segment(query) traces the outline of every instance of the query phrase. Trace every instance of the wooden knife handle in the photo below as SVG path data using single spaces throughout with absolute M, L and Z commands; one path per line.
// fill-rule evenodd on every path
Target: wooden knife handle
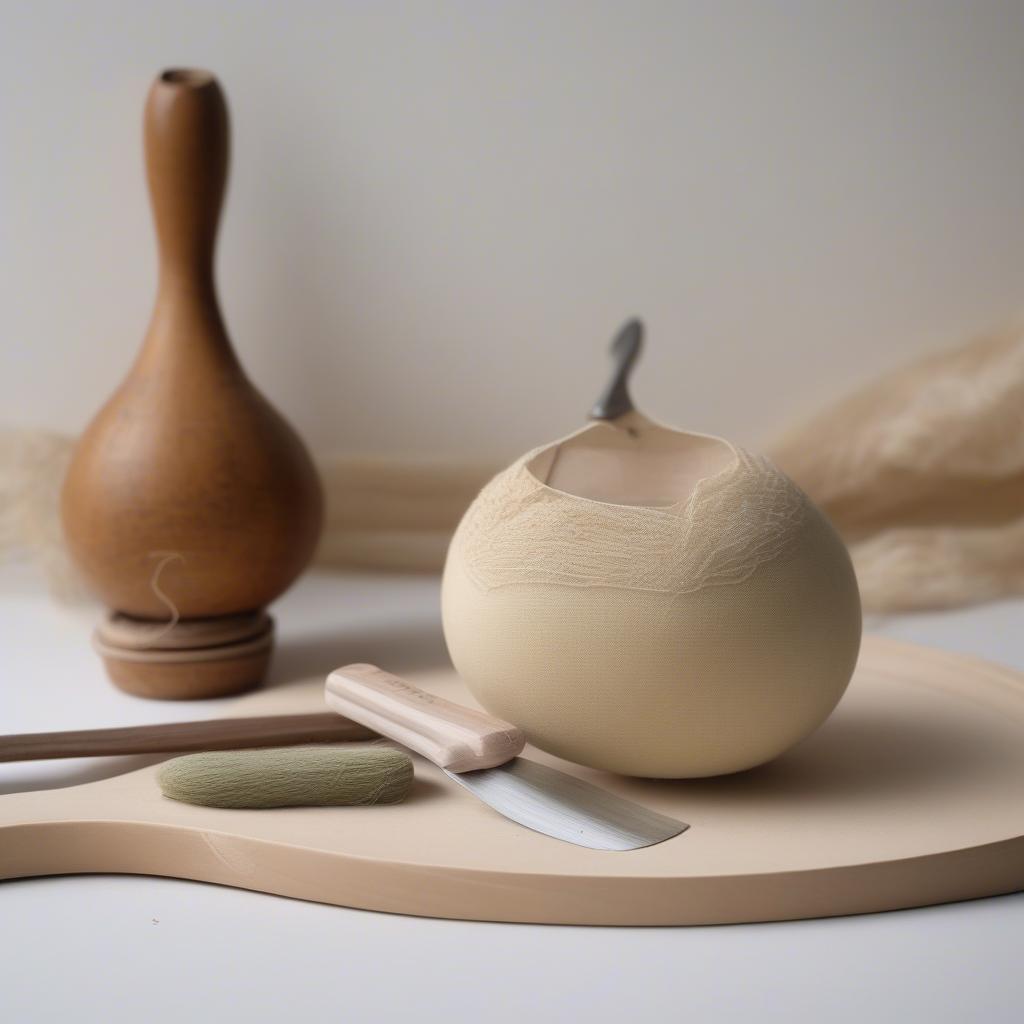
M 367 729 L 330 712 L 307 714 L 254 717 L 101 729 L 23 734 L 0 737 L 0 762 L 60 758 L 168 752 L 201 751 L 348 741 L 372 738 L 373 734 Z
M 504 721 L 433 695 L 372 665 L 354 664 L 336 670 L 328 676 L 325 687 L 325 701 L 333 710 L 421 754 L 440 767 L 456 773 L 491 767 L 505 763 L 520 753 L 525 744 L 525 736 L 518 728 Z

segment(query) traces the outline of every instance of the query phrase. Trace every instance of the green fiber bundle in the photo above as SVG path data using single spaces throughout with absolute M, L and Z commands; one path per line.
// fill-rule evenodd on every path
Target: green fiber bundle
M 392 748 L 321 745 L 196 753 L 175 758 L 160 766 L 157 779 L 164 795 L 181 802 L 223 808 L 269 808 L 293 806 L 337 806 L 400 802 L 408 795 L 413 779 L 413 764 L 406 753 Z

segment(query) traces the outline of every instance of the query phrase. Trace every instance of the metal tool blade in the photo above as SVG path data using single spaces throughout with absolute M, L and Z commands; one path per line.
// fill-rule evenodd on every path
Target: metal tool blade
M 654 845 L 680 834 L 688 828 L 687 824 L 648 809 L 568 774 L 520 757 L 497 767 L 461 773 L 444 770 L 448 776 L 506 817 L 537 832 L 580 846 L 604 851 L 628 851 Z

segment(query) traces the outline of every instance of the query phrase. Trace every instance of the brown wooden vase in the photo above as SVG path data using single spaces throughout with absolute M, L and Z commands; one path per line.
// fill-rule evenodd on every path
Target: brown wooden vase
M 232 348 L 217 301 L 213 270 L 215 241 L 227 174 L 229 142 L 228 113 L 222 89 L 210 73 L 194 70 L 168 70 L 152 84 L 145 110 L 145 156 L 159 252 L 159 286 L 148 334 L 129 374 L 80 438 L 64 484 L 62 514 L 67 544 L 85 579 L 123 623 L 139 620 L 140 636 L 151 636 L 153 650 L 189 646 L 152 626 L 154 621 L 222 619 L 266 623 L 265 617 L 240 615 L 258 610 L 282 593 L 306 566 L 319 537 L 323 496 L 315 469 L 301 439 L 248 380 Z M 181 685 L 174 684 L 173 659 L 160 658 L 159 674 L 145 658 L 146 643 L 133 643 L 129 669 L 112 672 L 123 689 L 164 697 L 212 695 L 256 684 L 263 670 L 225 671 L 232 652 L 224 650 L 224 628 L 212 622 L 209 635 L 219 637 L 212 660 L 208 648 L 192 659 L 181 656 Z M 250 663 L 254 634 L 235 634 Z M 203 624 L 190 623 L 192 642 L 202 647 Z M 201 667 L 213 663 L 219 668 L 204 684 Z

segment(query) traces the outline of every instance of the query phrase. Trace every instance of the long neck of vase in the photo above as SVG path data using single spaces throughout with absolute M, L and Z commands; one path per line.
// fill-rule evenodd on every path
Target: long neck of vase
M 226 101 L 218 82 L 208 71 L 177 69 L 163 72 L 152 85 L 145 108 L 144 131 L 146 165 L 159 257 L 159 286 L 150 337 L 155 343 L 198 344 L 231 352 L 216 297 L 213 267 L 218 224 L 226 185 L 229 156 L 229 122 Z

